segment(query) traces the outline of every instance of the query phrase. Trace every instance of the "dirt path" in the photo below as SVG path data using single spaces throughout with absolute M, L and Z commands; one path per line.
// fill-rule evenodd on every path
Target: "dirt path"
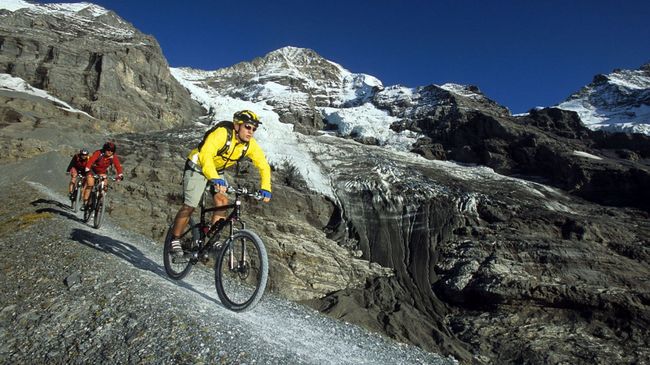
M 0 335 L 4 340 L 0 346 L 0 363 L 59 363 L 84 362 L 137 363 L 141 362 L 190 363 L 212 362 L 233 363 L 378 364 L 445 364 L 451 361 L 367 332 L 355 326 L 333 320 L 305 307 L 267 295 L 254 311 L 234 314 L 221 306 L 214 289 L 212 271 L 198 266 L 187 280 L 179 283 L 167 279 L 161 262 L 160 245 L 147 238 L 121 229 L 108 221 L 99 231 L 89 227 L 67 208 L 63 197 L 41 184 L 21 182 L 4 187 L 0 193 L 0 234 L 0 267 L 3 277 L 0 285 Z

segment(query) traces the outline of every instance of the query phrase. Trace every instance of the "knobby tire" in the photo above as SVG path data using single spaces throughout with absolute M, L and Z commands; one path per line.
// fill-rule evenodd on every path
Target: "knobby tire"
M 78 207 L 76 204 L 77 200 L 76 198 L 78 194 L 78 192 L 76 186 L 73 190 L 72 195 L 72 197 L 69 197 L 70 201 L 70 208 L 75 212 L 77 212 L 78 208 Z
M 70 208 L 75 212 L 77 212 L 78 211 L 77 198 L 78 193 L 76 188 L 75 188 L 72 193 L 73 193 L 72 197 L 70 197 Z
M 94 228 L 98 229 L 101 226 L 105 210 L 106 202 L 106 193 L 105 193 L 98 196 L 97 201 L 95 206 L 94 221 L 94 225 L 93 223 Z
M 74 194 L 74 198 L 72 202 L 72 207 L 75 213 L 79 211 L 80 204 L 81 202 L 81 198 L 82 192 L 79 188 L 75 188 Z
M 230 244 L 224 244 L 217 254 L 215 265 L 215 284 L 218 295 L 223 305 L 230 310 L 238 312 L 249 310 L 256 306 L 264 294 L 268 278 L 268 257 L 264 244 L 257 234 L 248 230 L 239 230 L 234 235 Z M 230 250 L 234 250 L 235 266 L 231 271 L 230 264 Z M 243 246 L 247 256 L 242 257 Z
M 95 207 L 96 196 L 95 192 L 91 192 L 88 204 L 85 207 L 83 220 L 85 223 L 89 222 Z

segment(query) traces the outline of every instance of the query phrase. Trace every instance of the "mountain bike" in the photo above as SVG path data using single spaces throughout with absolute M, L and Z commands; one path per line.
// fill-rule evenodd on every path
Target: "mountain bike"
M 70 195 L 69 197 L 71 202 L 70 205 L 71 209 L 76 213 L 79 209 L 81 199 L 83 182 L 83 176 L 80 175 L 82 174 L 77 174 L 73 189 L 73 191 Z
M 266 250 L 262 240 L 256 233 L 246 228 L 241 216 L 242 206 L 242 198 L 262 199 L 258 192 L 252 193 L 245 188 L 238 188 L 228 187 L 227 193 L 235 193 L 234 203 L 219 207 L 219 209 L 231 210 L 227 218 L 212 225 L 206 219 L 206 214 L 214 211 L 218 208 L 206 208 L 205 203 L 207 192 L 204 193 L 200 202 L 200 218 L 198 223 L 191 217 L 188 225 L 180 238 L 183 249 L 183 256 L 174 256 L 171 246 L 173 223 L 169 226 L 164 245 L 164 264 L 166 272 L 171 279 L 180 280 L 187 276 L 194 265 L 200 261 L 207 263 L 212 254 L 215 258 L 215 284 L 218 296 L 225 307 L 233 311 L 239 312 L 252 309 L 259 301 L 264 293 L 268 277 L 268 259 Z M 227 227 L 227 235 L 223 240 L 219 241 L 220 236 Z M 236 222 L 241 227 L 235 228 Z
M 88 202 L 85 207 L 83 221 L 88 222 L 92 216 L 94 216 L 93 225 L 94 228 L 100 228 L 104 214 L 106 206 L 108 203 L 106 181 L 109 177 L 98 175 L 93 175 L 96 182 L 90 194 Z M 109 179 L 113 181 L 117 181 L 114 177 Z

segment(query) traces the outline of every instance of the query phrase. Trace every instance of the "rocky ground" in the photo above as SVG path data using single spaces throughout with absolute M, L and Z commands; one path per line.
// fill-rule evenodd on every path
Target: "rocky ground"
M 0 196 L 0 269 L 2 273 L 0 284 L 0 336 L 4 339 L 0 345 L 0 363 L 195 363 L 262 364 L 361 363 L 443 364 L 453 362 L 410 346 L 399 344 L 351 325 L 329 319 L 310 309 L 268 295 L 254 311 L 237 314 L 224 309 L 216 298 L 210 270 L 197 267 L 188 281 L 179 283 L 167 279 L 161 263 L 160 246 L 145 237 L 124 230 L 108 222 L 99 231 L 89 227 L 66 207 L 62 198 L 40 184 L 20 182 L 16 184 L 4 184 Z

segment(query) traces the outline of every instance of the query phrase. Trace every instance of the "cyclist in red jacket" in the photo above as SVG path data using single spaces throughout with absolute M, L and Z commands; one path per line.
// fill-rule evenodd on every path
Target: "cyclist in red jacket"
M 94 152 L 87 162 L 85 167 L 86 177 L 86 182 L 83 196 L 84 204 L 82 209 L 85 209 L 85 205 L 87 204 L 90 194 L 95 183 L 94 174 L 101 176 L 106 176 L 108 168 L 113 165 L 117 173 L 117 181 L 123 180 L 123 173 L 119 158 L 115 155 L 116 147 L 113 142 L 106 142 L 101 149 Z
M 69 194 L 72 195 L 76 181 L 77 175 L 85 173 L 85 167 L 89 157 L 89 151 L 83 147 L 77 154 L 75 154 L 72 158 L 67 168 L 66 173 L 69 173 L 71 177 L 69 185 Z

